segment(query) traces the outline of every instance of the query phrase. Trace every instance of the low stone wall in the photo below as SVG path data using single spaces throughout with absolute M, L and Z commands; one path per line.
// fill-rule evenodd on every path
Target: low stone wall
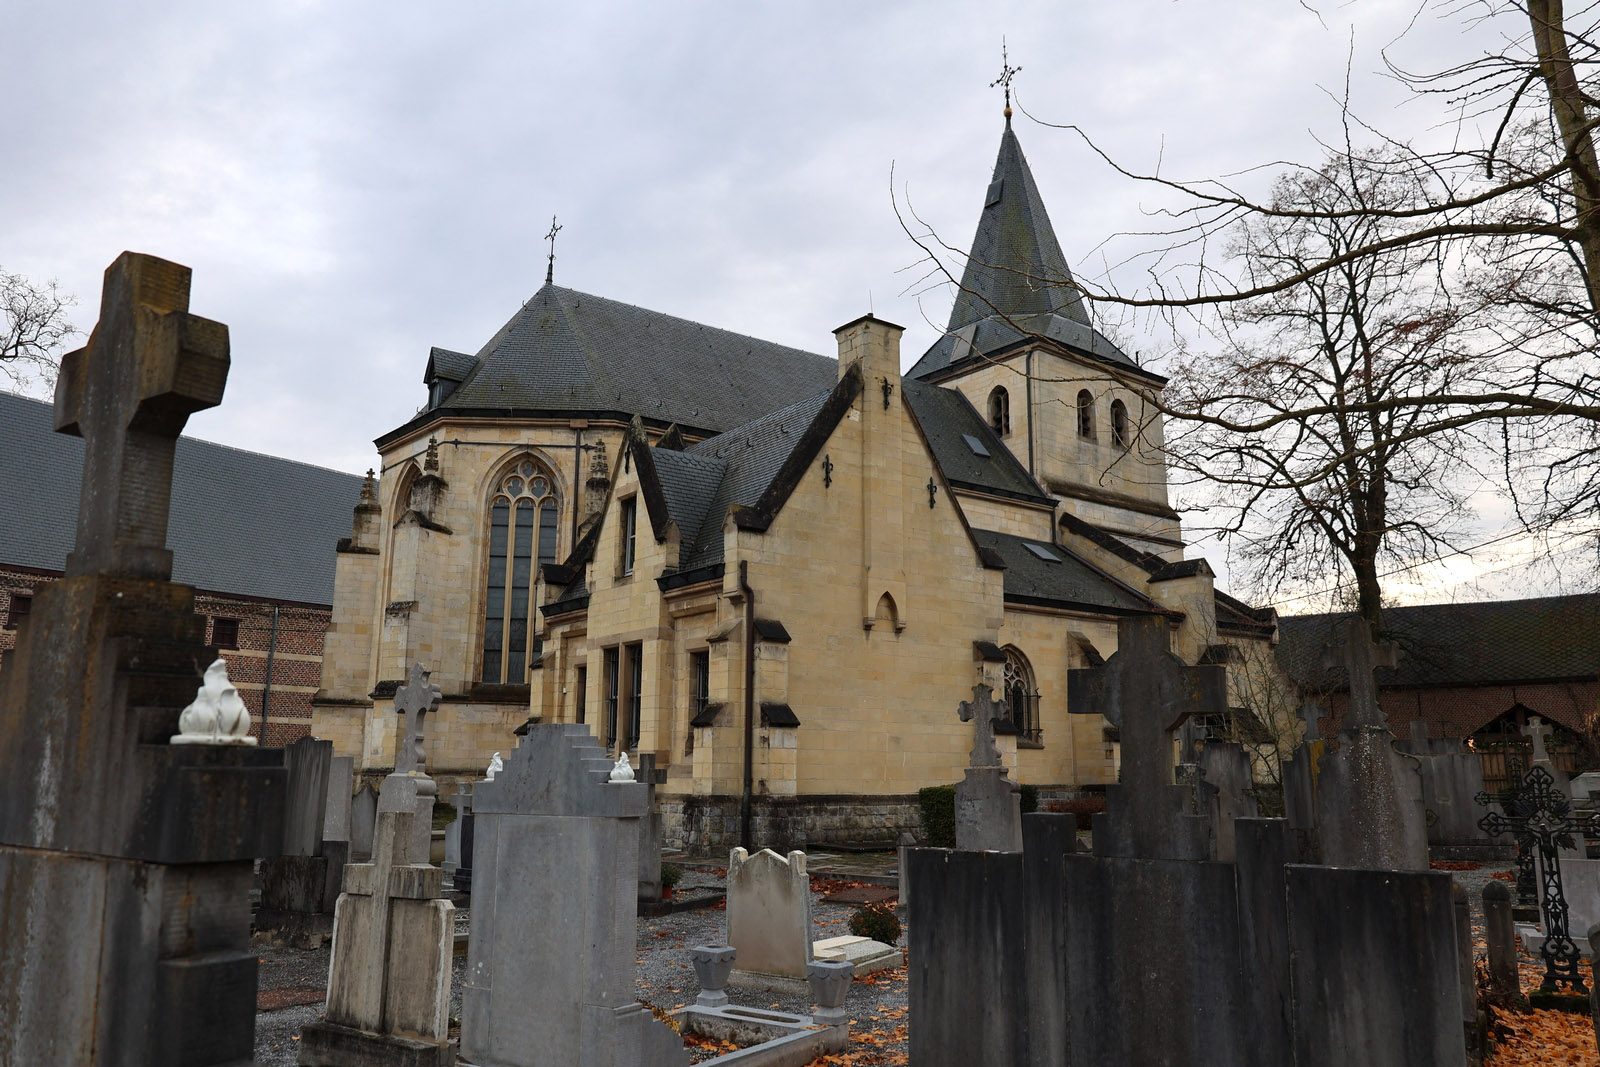
M 755 796 L 752 805 L 753 846 L 770 848 L 781 853 L 840 844 L 875 845 L 892 850 L 905 832 L 920 838 L 920 814 L 916 795 L 865 796 L 853 795 L 822 795 L 802 797 Z M 692 852 L 716 851 L 741 844 L 740 798 L 736 796 L 681 796 L 661 795 L 658 805 L 663 817 L 665 846 Z

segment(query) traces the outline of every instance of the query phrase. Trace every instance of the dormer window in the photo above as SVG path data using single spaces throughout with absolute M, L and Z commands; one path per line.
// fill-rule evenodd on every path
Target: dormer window
M 988 403 L 988 420 L 991 427 L 998 436 L 1007 436 L 1010 431 L 1009 398 L 1007 390 L 1003 387 L 997 386 L 990 393 Z
M 631 497 L 621 502 L 620 546 L 618 576 L 629 576 L 633 574 L 635 563 L 637 520 L 637 497 Z
M 439 407 L 452 390 L 456 383 L 437 377 L 429 386 L 429 392 L 428 405 L 430 409 Z

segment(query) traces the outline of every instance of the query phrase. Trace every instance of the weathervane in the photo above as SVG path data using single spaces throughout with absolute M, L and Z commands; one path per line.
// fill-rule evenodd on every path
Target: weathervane
M 552 215 L 552 223 L 549 232 L 545 235 L 544 239 L 550 242 L 547 270 L 546 284 L 551 284 L 553 280 L 554 247 L 557 234 L 563 227 L 557 224 L 555 215 Z
M 1012 115 L 1010 87 L 1012 79 L 1022 68 L 1009 66 L 1006 44 L 1003 36 L 1002 43 L 1002 72 L 999 78 L 992 82 L 990 87 L 1003 86 L 1005 94 L 1005 104 L 1004 115 L 1008 124 Z

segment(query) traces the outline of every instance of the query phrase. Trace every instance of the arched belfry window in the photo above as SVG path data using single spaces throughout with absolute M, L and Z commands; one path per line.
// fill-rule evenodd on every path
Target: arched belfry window
M 1094 419 L 1094 401 L 1093 394 L 1085 388 L 1078 393 L 1076 402 L 1078 435 L 1082 438 L 1091 439 L 1095 436 Z
M 1119 399 L 1113 401 L 1110 407 L 1112 436 L 1113 444 L 1124 449 L 1128 448 L 1131 440 L 1126 404 Z
M 1021 651 L 1013 647 L 1007 647 L 1004 651 L 1005 658 L 1004 679 L 1004 695 L 1009 713 L 1021 739 L 1037 744 L 1042 740 L 1038 717 L 1039 693 L 1031 666 Z
M 990 393 L 988 403 L 988 422 L 998 436 L 1007 436 L 1010 431 L 1009 396 L 1005 387 L 997 386 Z
M 559 504 L 554 477 L 533 458 L 523 458 L 508 468 L 491 490 L 489 506 L 489 555 L 485 594 L 482 681 L 493 684 L 523 684 L 527 681 L 530 620 L 537 566 L 555 561 L 558 546 Z

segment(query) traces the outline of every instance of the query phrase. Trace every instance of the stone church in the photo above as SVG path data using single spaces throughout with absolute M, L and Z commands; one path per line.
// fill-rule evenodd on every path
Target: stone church
M 1117 780 L 1116 731 L 1067 705 L 1067 672 L 1112 655 L 1120 615 L 1159 613 L 1171 622 L 1174 651 L 1188 662 L 1242 663 L 1266 654 L 1276 618 L 1217 591 L 1205 560 L 1187 557 L 1179 515 L 1169 506 L 1159 416 L 1144 402 L 1165 384 L 1098 331 L 1070 273 L 1009 117 L 947 332 L 902 375 L 899 327 L 867 315 L 836 329 L 837 359 L 797 350 L 547 283 L 474 355 L 432 348 L 424 372 L 427 407 L 377 440 L 383 471 L 364 488 L 350 537 L 338 543 L 334 609 L 312 730 L 373 775 L 393 765 L 398 728 L 391 697 L 413 659 L 428 665 L 446 696 L 426 746 L 434 776 L 476 778 L 526 721 L 586 723 L 611 749 L 654 756 L 668 843 L 720 848 L 749 830 L 756 844 L 890 843 L 917 824 L 916 790 L 959 780 L 973 737 L 956 708 L 981 681 L 1008 701 L 1003 753 L 1017 780 L 1068 795 Z

